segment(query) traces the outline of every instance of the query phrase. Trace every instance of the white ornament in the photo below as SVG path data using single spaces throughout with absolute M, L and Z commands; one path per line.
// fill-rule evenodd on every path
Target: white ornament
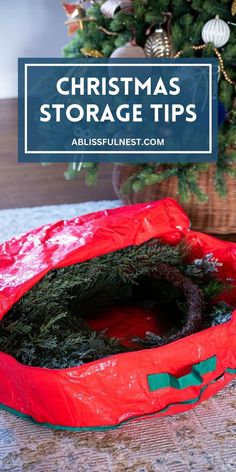
M 133 0 L 107 0 L 102 4 L 101 9 L 102 14 L 106 17 L 112 19 L 117 12 L 121 11 L 127 14 L 131 13 L 133 10 Z
M 121 0 L 107 0 L 101 7 L 101 11 L 104 16 L 108 18 L 113 18 L 117 8 L 119 8 L 121 4 Z
M 131 43 L 126 43 L 125 45 L 115 49 L 110 57 L 113 58 L 144 58 L 146 57 L 144 51 L 145 50 L 141 47 L 136 45 L 132 45 Z
M 215 19 L 210 20 L 203 26 L 202 33 L 202 38 L 205 44 L 212 43 L 216 49 L 224 46 L 228 41 L 230 36 L 230 29 L 227 23 L 219 18 L 218 14 Z

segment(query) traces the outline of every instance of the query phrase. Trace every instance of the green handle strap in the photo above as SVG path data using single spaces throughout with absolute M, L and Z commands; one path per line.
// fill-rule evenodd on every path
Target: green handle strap
M 213 372 L 216 368 L 216 355 L 193 365 L 190 373 L 181 377 L 177 377 L 169 373 L 165 373 L 153 374 L 148 375 L 148 385 L 151 392 L 162 388 L 171 387 L 177 389 L 184 389 L 193 386 L 198 386 L 202 384 L 203 380 L 202 375 Z

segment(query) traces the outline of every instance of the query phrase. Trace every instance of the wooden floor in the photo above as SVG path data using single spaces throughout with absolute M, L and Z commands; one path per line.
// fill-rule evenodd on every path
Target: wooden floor
M 105 164 L 101 164 L 99 179 L 97 185 L 88 187 L 84 182 L 84 178 L 81 175 L 78 179 L 71 181 L 66 181 L 62 175 L 66 168 L 66 164 L 55 164 L 45 167 L 40 164 L 34 163 L 30 164 L 18 163 L 17 138 L 17 99 L 10 99 L 8 100 L 0 100 L 0 209 L 6 208 L 27 207 L 65 203 L 78 203 L 84 201 L 110 199 L 116 198 L 111 183 L 111 177 L 112 165 Z

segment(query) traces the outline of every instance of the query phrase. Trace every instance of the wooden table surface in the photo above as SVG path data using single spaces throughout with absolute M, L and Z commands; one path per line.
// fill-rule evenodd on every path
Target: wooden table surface
M 112 186 L 111 179 L 112 165 L 106 164 L 101 164 L 98 185 L 88 187 L 85 183 L 82 175 L 75 180 L 71 181 L 65 181 L 63 174 L 66 168 L 66 164 L 55 164 L 44 167 L 40 164 L 36 163 L 26 164 L 17 162 L 18 157 L 17 142 L 17 99 L 10 99 L 6 100 L 0 100 L 0 209 L 6 208 L 27 207 L 66 203 L 77 203 L 87 201 L 110 199 L 116 198 Z

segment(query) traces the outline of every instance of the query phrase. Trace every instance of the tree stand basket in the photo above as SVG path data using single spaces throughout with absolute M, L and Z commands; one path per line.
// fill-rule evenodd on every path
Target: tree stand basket
M 195 196 L 190 195 L 190 200 L 186 203 L 180 202 L 191 220 L 193 230 L 202 231 L 214 234 L 225 234 L 236 233 L 236 180 L 228 176 L 225 177 L 228 190 L 228 195 L 224 198 L 219 196 L 215 190 L 214 181 L 215 165 L 210 165 L 208 171 L 199 172 L 199 185 L 208 197 L 208 201 L 204 203 L 197 200 Z M 165 197 L 170 197 L 179 200 L 178 195 L 178 186 L 177 177 L 172 177 L 167 180 L 160 183 L 147 186 L 140 192 L 131 191 L 127 194 L 122 191 L 122 186 L 133 173 L 137 171 L 139 166 L 125 165 L 115 165 L 113 172 L 113 187 L 118 197 L 126 204 L 138 203 L 152 201 L 161 199 Z

